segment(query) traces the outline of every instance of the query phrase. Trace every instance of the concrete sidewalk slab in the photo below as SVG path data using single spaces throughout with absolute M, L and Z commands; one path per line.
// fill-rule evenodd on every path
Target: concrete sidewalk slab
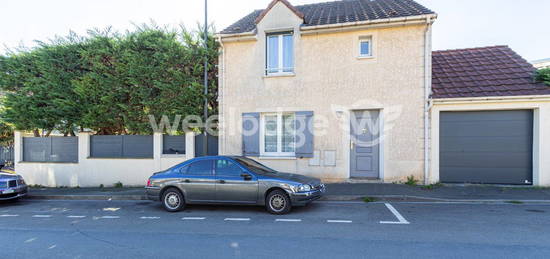
M 342 183 L 340 184 L 327 184 L 327 194 L 320 200 L 333 201 L 358 201 L 366 197 L 371 197 L 378 201 L 404 201 L 437 202 L 525 202 L 550 203 L 550 188 L 503 186 L 468 185 L 450 185 L 426 187 L 397 184 L 363 183 Z M 65 200 L 146 200 L 144 187 L 126 187 L 124 188 L 31 188 L 27 198 L 36 199 Z

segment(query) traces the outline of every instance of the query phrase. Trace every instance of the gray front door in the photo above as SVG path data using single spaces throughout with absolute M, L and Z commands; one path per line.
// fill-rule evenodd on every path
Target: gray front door
M 371 110 L 365 110 L 361 111 L 356 111 L 352 112 L 350 120 L 351 124 L 350 127 L 351 138 L 350 149 L 350 171 L 351 177 L 358 177 L 379 178 L 379 138 L 380 134 L 379 111 Z

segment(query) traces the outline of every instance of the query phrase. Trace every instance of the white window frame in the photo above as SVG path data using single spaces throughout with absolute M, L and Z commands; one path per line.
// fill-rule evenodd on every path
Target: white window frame
M 294 34 L 291 32 L 286 32 L 284 33 L 275 33 L 266 35 L 266 58 L 265 71 L 266 75 L 294 75 L 295 63 L 295 58 L 294 53 L 295 45 L 293 41 L 292 51 L 293 63 L 293 67 L 284 68 L 284 37 L 290 35 L 294 42 Z M 270 59 L 269 52 L 270 47 L 269 42 L 269 37 L 275 37 L 275 35 L 278 39 L 278 47 L 279 45 L 278 54 L 278 59 L 277 64 L 278 62 L 277 71 L 275 72 L 270 72 L 269 64 Z M 293 71 L 287 72 L 283 71 L 286 69 L 290 69 Z
M 373 52 L 373 37 L 371 36 L 363 36 L 359 38 L 358 45 L 358 53 L 359 53 L 358 57 L 361 58 L 370 58 L 374 57 Z M 369 54 L 364 54 L 360 51 L 362 50 L 361 46 L 363 42 L 368 42 L 369 44 Z
M 283 115 L 293 115 L 296 121 L 296 116 L 294 112 L 282 112 L 278 113 L 262 113 L 260 117 L 260 157 L 295 157 L 295 152 L 283 152 L 282 149 L 283 119 Z M 265 116 L 277 116 L 277 152 L 265 152 Z M 295 138 L 294 141 L 296 141 L 296 129 L 294 129 L 294 134 Z

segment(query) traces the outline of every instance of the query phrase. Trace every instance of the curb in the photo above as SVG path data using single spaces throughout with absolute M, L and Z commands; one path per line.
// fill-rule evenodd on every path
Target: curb
M 146 195 L 27 195 L 26 199 L 41 200 L 86 200 L 99 201 L 122 200 L 147 200 Z
M 428 197 L 405 195 L 327 195 L 318 200 L 323 201 L 362 201 L 363 198 L 368 196 L 375 199 L 375 202 L 429 202 L 436 203 L 440 202 L 457 203 L 465 202 L 470 203 L 536 203 L 550 204 L 550 200 L 524 200 L 502 199 L 449 199 Z M 137 201 L 142 200 L 148 200 L 145 195 L 29 195 L 25 198 L 35 200 L 88 200 L 92 201 L 131 200 Z

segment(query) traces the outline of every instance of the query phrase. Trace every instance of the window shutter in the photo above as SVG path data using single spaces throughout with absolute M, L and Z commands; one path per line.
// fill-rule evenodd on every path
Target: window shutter
M 313 140 L 313 111 L 301 111 L 295 113 L 296 119 L 296 148 L 295 153 L 297 158 L 312 158 L 314 149 Z
M 242 113 L 242 150 L 244 156 L 253 156 L 257 157 L 260 153 L 260 129 L 259 131 L 260 123 L 260 113 Z

